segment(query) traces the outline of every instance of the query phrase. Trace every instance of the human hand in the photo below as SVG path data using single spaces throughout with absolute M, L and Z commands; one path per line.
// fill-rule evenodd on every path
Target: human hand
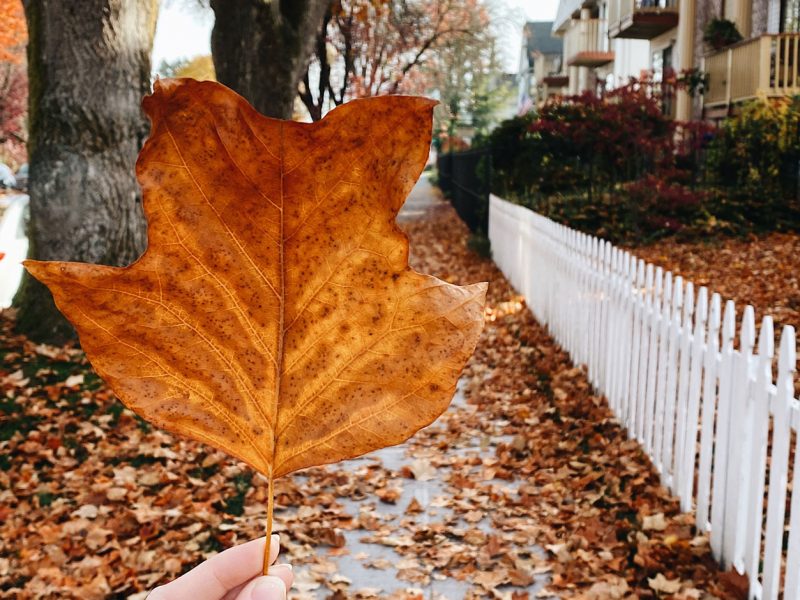
M 261 576 L 266 538 L 263 537 L 229 549 L 212 557 L 172 582 L 154 589 L 148 596 L 146 600 L 285 600 L 294 578 L 291 565 L 282 564 L 269 567 L 269 576 Z M 276 561 L 279 551 L 279 535 L 273 535 L 270 546 L 270 565 Z

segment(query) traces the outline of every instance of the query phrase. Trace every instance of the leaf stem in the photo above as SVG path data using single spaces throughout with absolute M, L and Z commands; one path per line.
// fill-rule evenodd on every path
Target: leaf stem
M 271 549 L 271 539 L 273 523 L 274 495 L 274 478 L 270 474 L 268 481 L 268 499 L 267 514 L 266 543 L 263 564 L 263 574 L 264 576 L 268 575 Z

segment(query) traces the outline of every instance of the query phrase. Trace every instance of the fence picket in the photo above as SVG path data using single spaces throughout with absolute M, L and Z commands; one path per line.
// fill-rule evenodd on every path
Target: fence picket
M 734 361 L 735 311 L 734 303 L 729 300 L 726 304 L 723 318 L 721 359 L 719 377 L 719 395 L 717 412 L 712 485 L 712 504 L 710 544 L 713 552 L 722 558 L 724 564 L 729 567 L 722 554 L 724 530 L 724 518 L 727 505 L 722 499 L 726 488 L 727 466 L 727 454 L 729 442 L 730 426 L 731 397 Z
M 626 400 L 628 407 L 627 423 L 629 437 L 637 438 L 637 418 L 640 413 L 638 399 L 642 396 L 638 394 L 639 366 L 642 354 L 642 341 L 643 333 L 642 322 L 644 310 L 644 299 L 646 294 L 645 283 L 645 266 L 643 260 L 637 260 L 636 265 L 636 270 L 634 294 L 632 301 L 632 317 L 633 321 L 632 346 L 630 354 L 629 371 L 630 375 L 626 391 Z
M 674 438 L 677 384 L 678 372 L 678 349 L 684 298 L 683 283 L 683 278 L 679 276 L 675 278 L 672 303 L 672 313 L 667 324 L 667 353 L 665 395 L 662 410 L 661 428 L 662 432 L 661 444 L 657 449 L 657 462 L 660 466 L 662 474 L 662 480 L 666 486 L 671 487 L 672 483 L 671 461 Z
M 800 564 L 800 453 L 795 439 L 795 446 L 790 514 L 789 535 L 786 564 L 790 566 L 796 566 Z M 789 600 L 797 600 L 800 596 L 800 573 L 797 568 L 787 568 L 784 590 L 784 599 Z M 793 411 L 792 420 L 796 425 L 798 413 L 795 406 Z
M 644 380 L 646 384 L 644 440 L 644 447 L 647 453 L 652 455 L 654 418 L 656 402 L 656 390 L 659 353 L 659 344 L 660 324 L 662 305 L 662 284 L 664 277 L 662 267 L 657 267 L 655 271 L 655 279 L 652 305 L 648 315 L 649 337 L 649 352 L 647 372 Z
M 724 564 L 747 574 L 752 600 L 800 600 L 800 452 L 791 448 L 800 426 L 800 403 L 793 397 L 796 361 L 794 328 L 785 327 L 781 337 L 777 385 L 773 385 L 774 332 L 771 317 L 762 319 L 756 355 L 754 308 L 747 306 L 743 313 L 738 345 L 735 349 L 736 313 L 733 302 L 726 302 L 723 318 L 722 299 L 702 286 L 694 297 L 695 286 L 606 242 L 563 226 L 520 206 L 491 197 L 488 229 L 496 262 L 523 295 L 533 313 L 577 363 L 586 365 L 588 377 L 630 436 L 640 442 L 686 512 L 695 504 L 697 529 L 710 532 L 711 552 Z M 789 470 L 793 468 L 791 504 L 786 513 Z
M 622 251 L 610 246 L 610 267 L 607 285 L 608 293 L 607 305 L 605 352 L 604 366 L 605 374 L 604 390 L 607 390 L 609 404 L 615 414 L 619 414 L 620 407 L 616 393 L 617 377 L 615 372 L 619 350 L 624 344 L 623 320 L 620 312 L 619 299 L 620 280 L 622 275 Z
M 690 356 L 692 345 L 692 320 L 694 313 L 694 285 L 688 281 L 685 288 L 684 307 L 681 323 L 679 325 L 679 347 L 678 380 L 676 408 L 675 442 L 667 447 L 670 452 L 674 451 L 674 455 L 670 454 L 665 459 L 665 463 L 669 465 L 671 478 L 671 490 L 673 494 L 679 495 L 681 467 L 681 461 L 683 457 L 683 449 L 687 435 L 687 413 L 688 409 Z
M 769 387 L 772 382 L 772 363 L 774 355 L 774 335 L 772 318 L 765 315 L 760 330 L 756 374 L 756 383 L 752 400 L 751 440 L 752 466 L 750 473 L 749 494 L 747 511 L 745 559 L 745 570 L 749 575 L 750 590 L 760 589 L 759 574 L 759 565 L 761 557 L 762 525 L 765 485 L 769 419 Z
M 746 447 L 749 452 L 750 433 L 749 427 L 744 427 L 751 422 L 752 403 L 748 402 L 750 373 L 755 367 L 755 362 L 752 354 L 755 342 L 755 320 L 753 307 L 748 305 L 744 310 L 741 323 L 739 348 L 733 357 L 732 386 L 730 397 L 729 432 L 728 446 L 726 452 L 727 470 L 724 495 L 726 508 L 724 518 L 722 562 L 727 566 L 734 565 L 738 570 L 743 571 L 744 538 L 740 535 L 743 529 L 746 494 L 745 489 L 749 475 L 750 457 L 748 452 L 742 452 Z
M 763 600 L 776 600 L 779 594 L 785 514 L 785 507 L 788 479 L 788 463 L 793 397 L 793 382 L 796 360 L 796 344 L 794 327 L 785 326 L 782 335 L 779 355 L 778 378 L 774 408 L 772 450 L 770 465 L 767 517 L 764 558 Z M 790 568 L 797 570 L 797 563 Z
M 611 304 L 610 300 L 611 288 L 610 263 L 611 245 L 607 242 L 601 242 L 600 253 L 598 296 L 598 304 L 599 336 L 596 359 L 597 378 L 597 388 L 607 390 L 609 383 L 608 378 L 607 363 L 609 355 L 609 346 L 611 342 L 610 313 Z
M 648 394 L 647 377 L 649 371 L 651 348 L 651 315 L 654 310 L 656 278 L 653 264 L 647 264 L 646 269 L 645 298 L 642 316 L 642 342 L 641 357 L 639 363 L 638 388 L 637 392 L 639 411 L 639 417 L 637 423 L 637 440 L 644 445 L 648 419 L 647 412 L 647 398 Z
M 708 290 L 702 286 L 698 292 L 697 308 L 695 314 L 694 327 L 690 349 L 691 355 L 685 435 L 682 445 L 681 456 L 678 463 L 677 476 L 679 480 L 678 487 L 678 494 L 681 500 L 681 509 L 686 512 L 691 511 L 699 426 L 701 386 L 701 381 L 706 341 L 705 337 L 708 314 Z
M 661 451 L 664 423 L 664 406 L 666 399 L 667 372 L 669 368 L 668 359 L 670 339 L 670 327 L 672 319 L 673 283 L 673 276 L 671 272 L 667 271 L 664 278 L 663 298 L 662 307 L 658 319 L 659 340 L 658 342 L 656 386 L 653 415 L 653 440 L 649 451 L 655 463 L 656 469 L 661 473 Z
M 616 391 L 620 405 L 620 418 L 624 428 L 628 428 L 630 409 L 628 391 L 632 374 L 630 350 L 633 345 L 634 333 L 634 298 L 632 294 L 636 284 L 636 262 L 629 252 L 625 252 L 623 262 L 624 277 L 621 282 L 618 299 L 622 306 L 622 310 L 624 333 L 624 343 L 620 344 L 620 348 L 617 360 L 618 377 Z
M 717 386 L 720 363 L 721 301 L 719 294 L 713 293 L 706 349 L 704 360 L 703 395 L 701 425 L 701 441 L 698 474 L 698 490 L 696 510 L 696 522 L 699 530 L 708 531 L 711 527 L 710 511 L 711 491 L 711 473 L 714 445 L 714 422 L 716 414 L 718 393 Z

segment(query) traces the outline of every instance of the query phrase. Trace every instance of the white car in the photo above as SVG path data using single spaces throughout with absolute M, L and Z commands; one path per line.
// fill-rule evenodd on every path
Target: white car
M 28 240 L 26 231 L 29 214 L 29 199 L 27 195 L 16 194 L 7 196 L 0 196 L 0 208 L 4 209 L 0 218 L 0 309 L 9 307 L 21 281 L 23 270 L 22 261 L 26 259 L 28 250 Z

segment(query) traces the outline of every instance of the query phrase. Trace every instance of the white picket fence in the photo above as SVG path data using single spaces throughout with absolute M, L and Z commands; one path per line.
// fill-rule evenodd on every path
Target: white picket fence
M 494 261 L 524 298 L 533 313 L 577 363 L 587 365 L 589 378 L 597 390 L 605 395 L 618 420 L 649 454 L 665 485 L 679 497 L 683 511 L 695 510 L 697 527 L 710 533 L 711 549 L 726 570 L 732 566 L 749 577 L 750 598 L 800 600 L 800 451 L 794 453 L 792 494 L 788 485 L 790 452 L 800 425 L 800 404 L 794 397 L 793 380 L 796 362 L 795 330 L 786 325 L 781 336 L 776 385 L 773 381 L 774 336 L 771 316 L 763 318 L 756 353 L 756 330 L 753 306 L 744 307 L 736 344 L 736 313 L 734 304 L 707 290 L 639 259 L 613 245 L 558 224 L 530 210 L 493 196 L 490 202 L 489 233 Z

